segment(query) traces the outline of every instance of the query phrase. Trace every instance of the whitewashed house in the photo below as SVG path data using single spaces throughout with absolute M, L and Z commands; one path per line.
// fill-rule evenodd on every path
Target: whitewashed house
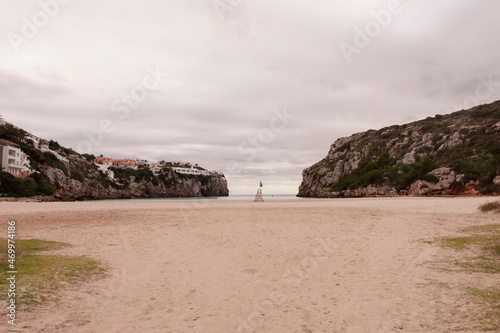
M 178 173 L 182 174 L 195 175 L 200 175 L 209 176 L 211 175 L 210 171 L 206 170 L 200 170 L 193 167 L 190 168 L 174 167 L 171 169 Z
M 17 177 L 25 176 L 25 175 L 29 174 L 30 166 L 28 155 L 27 155 L 20 149 L 11 144 L 4 141 L 3 144 L 0 144 L 0 163 L 2 172 L 7 172 Z

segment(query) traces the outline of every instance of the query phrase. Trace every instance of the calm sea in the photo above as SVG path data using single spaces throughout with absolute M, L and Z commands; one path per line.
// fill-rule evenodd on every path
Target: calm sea
M 226 197 L 204 197 L 182 198 L 162 198 L 140 199 L 132 199 L 135 200 L 236 200 L 249 201 L 253 201 L 256 195 L 231 195 Z M 295 194 L 264 194 L 263 197 L 265 201 L 276 200 L 291 200 L 298 199 Z

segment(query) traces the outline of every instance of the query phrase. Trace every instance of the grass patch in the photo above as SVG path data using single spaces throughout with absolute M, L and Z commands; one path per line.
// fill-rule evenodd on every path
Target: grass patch
M 494 239 L 494 237 L 488 236 L 465 236 L 463 237 L 444 237 L 439 240 L 439 244 L 444 247 L 448 247 L 453 248 L 457 250 L 461 250 L 475 245 L 483 245 L 491 243 Z
M 462 232 L 471 234 L 473 235 L 454 237 L 443 237 L 438 240 L 439 245 L 452 248 L 459 250 L 474 246 L 482 246 L 483 248 L 490 248 L 497 252 L 500 245 L 500 224 L 490 224 L 486 225 L 470 227 L 459 230 Z
M 500 242 L 499 244 L 495 244 L 487 246 L 485 246 L 484 250 L 490 252 L 492 255 L 500 257 Z
M 444 237 L 439 239 L 438 242 L 441 246 L 452 248 L 456 250 L 461 250 L 472 247 L 480 247 L 481 255 L 473 258 L 465 258 L 459 261 L 455 261 L 455 265 L 468 272 L 472 272 L 491 273 L 495 274 L 500 273 L 500 224 L 488 224 L 490 225 L 474 226 L 459 230 L 473 235 L 468 236 L 452 237 Z
M 478 209 L 483 212 L 488 212 L 492 211 L 498 213 L 500 213 L 500 200 L 496 201 L 490 202 L 480 205 Z
M 500 274 L 500 259 L 491 258 L 486 256 L 478 256 L 480 257 L 470 258 L 466 260 L 458 261 L 455 262 L 455 265 L 459 267 L 464 271 L 471 273 L 477 273 Z
M 422 287 L 434 286 L 437 287 L 444 289 L 451 289 L 452 287 L 452 285 L 450 283 L 437 280 L 433 279 L 431 279 L 426 282 L 421 283 L 417 284 L 417 286 Z
M 500 224 L 491 224 L 487 225 L 464 228 L 459 231 L 470 234 L 466 236 L 456 237 L 444 237 L 437 240 L 439 245 L 457 250 L 476 247 L 475 251 L 480 252 L 480 255 L 475 257 L 465 257 L 459 260 L 453 262 L 454 266 L 459 269 L 448 269 L 449 272 L 465 272 L 471 274 L 479 273 L 496 274 L 500 274 Z M 457 328 L 457 330 L 500 331 L 500 287 L 483 288 L 477 287 L 468 287 L 464 289 L 468 296 L 472 297 L 472 305 L 467 312 L 459 313 L 471 322 L 464 327 Z
M 16 253 L 18 256 L 24 254 L 28 255 L 31 254 L 36 254 L 36 252 L 49 251 L 58 250 L 70 246 L 69 244 L 60 242 L 39 240 L 37 239 L 31 239 L 27 240 L 16 240 Z M 7 240 L 2 240 L 2 246 L 6 241 Z M 3 245 L 1 248 L 3 249 Z M 2 255 L 4 254 L 2 251 Z
M 474 327 L 475 329 L 479 329 L 483 331 L 496 331 L 500 330 L 500 288 L 494 287 L 483 289 L 468 287 L 466 292 L 475 299 L 478 307 L 474 310 L 478 311 L 474 315 L 476 320 L 482 324 L 478 327 Z
M 474 226 L 466 228 L 459 230 L 462 232 L 477 234 L 490 233 L 495 234 L 500 237 L 500 224 L 487 224 L 489 225 Z
M 65 256 L 52 254 L 49 252 L 60 249 L 71 245 L 64 243 L 32 239 L 30 240 L 16 240 L 16 267 L 17 271 L 16 278 L 16 300 L 19 305 L 28 309 L 33 306 L 43 304 L 49 301 L 54 301 L 58 299 L 66 286 L 76 286 L 96 276 L 103 276 L 106 270 L 105 266 L 98 261 L 84 256 Z M 6 239 L 0 240 L 1 247 L 0 274 L 0 300 L 6 300 L 8 287 L 6 277 L 8 269 Z

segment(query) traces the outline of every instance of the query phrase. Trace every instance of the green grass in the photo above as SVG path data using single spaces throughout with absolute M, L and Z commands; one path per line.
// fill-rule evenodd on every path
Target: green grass
M 58 242 L 31 239 L 29 240 L 16 240 L 16 297 L 18 304 L 28 309 L 36 305 L 44 304 L 49 301 L 56 301 L 67 286 L 77 286 L 94 277 L 103 276 L 106 271 L 106 267 L 98 261 L 84 256 L 70 256 L 56 255 L 50 252 L 70 246 L 69 244 Z M 6 300 L 8 287 L 6 278 L 8 269 L 6 239 L 1 239 L 0 280 L 0 300 Z
M 450 272 L 463 272 L 471 274 L 483 273 L 490 274 L 500 274 L 500 224 L 488 224 L 490 225 L 474 226 L 459 230 L 470 235 L 455 237 L 443 237 L 438 239 L 437 242 L 440 246 L 452 248 L 458 251 L 469 248 L 477 252 L 481 252 L 479 256 L 471 257 L 465 256 L 459 260 L 454 261 L 453 265 L 459 269 L 450 269 L 444 270 Z M 470 320 L 471 324 L 455 329 L 466 331 L 472 330 L 477 331 L 500 331 L 500 287 L 494 287 L 487 288 L 483 287 L 469 287 L 465 288 L 465 293 L 472 298 L 472 307 L 466 312 L 459 314 Z
M 458 261 L 455 261 L 455 265 L 459 267 L 463 270 L 469 272 L 495 273 L 500 273 L 500 224 L 488 224 L 490 225 L 474 226 L 459 230 L 465 233 L 471 234 L 467 236 L 451 237 L 443 237 L 438 240 L 439 245 L 457 250 L 461 250 L 475 247 L 479 247 L 481 254 L 480 256 L 471 258 L 464 258 Z
M 459 232 L 468 233 L 472 235 L 453 237 L 443 237 L 438 240 L 439 245 L 452 248 L 459 250 L 475 246 L 481 246 L 484 248 L 491 248 L 496 249 L 500 244 L 500 224 L 488 224 L 490 225 L 474 226 L 459 230 L 461 231 Z
M 18 253 L 22 250 L 22 252 L 28 254 L 32 254 L 38 252 L 45 251 L 58 250 L 70 246 L 69 244 L 60 242 L 51 241 L 47 241 L 35 239 L 30 239 L 28 240 L 16 240 L 16 249 Z M 1 240 L 4 242 L 6 240 Z
M 500 329 L 500 287 L 493 287 L 484 289 L 469 287 L 466 290 L 468 294 L 472 296 L 477 304 L 474 315 L 476 320 L 481 323 L 478 327 L 474 327 L 474 329 L 479 329 L 483 331 L 493 331 L 498 332 Z
M 498 244 L 496 244 L 485 246 L 484 250 L 491 252 L 492 255 L 500 257 L 500 243 Z
M 492 258 L 485 256 L 479 256 L 474 258 L 468 258 L 465 260 L 456 261 L 455 265 L 461 268 L 461 270 L 470 273 L 479 273 L 496 274 L 500 274 L 500 260 L 497 258 Z
M 476 245 L 483 245 L 491 243 L 495 238 L 490 236 L 463 236 L 459 237 L 444 237 L 439 240 L 440 245 L 444 247 L 448 247 L 453 248 L 457 250 L 461 250 Z
M 492 211 L 493 212 L 500 213 L 500 200 L 496 201 L 490 202 L 480 205 L 478 209 L 483 212 L 488 212 Z
M 500 235 L 500 224 L 487 224 L 489 225 L 474 226 L 466 228 L 460 230 L 461 232 L 478 234 L 485 233 L 492 233 L 498 235 Z

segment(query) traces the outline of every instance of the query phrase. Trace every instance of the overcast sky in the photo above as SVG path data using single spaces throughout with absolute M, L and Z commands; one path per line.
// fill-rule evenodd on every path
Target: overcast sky
M 35 134 L 80 151 L 117 158 L 137 157 L 150 160 L 189 161 L 226 174 L 231 194 L 254 194 L 260 179 L 264 184 L 264 193 L 297 193 L 302 170 L 325 157 L 331 144 L 338 138 L 358 132 L 411 121 L 500 99 L 500 45 L 498 41 L 500 2 L 495 0 L 386 1 L 350 0 L 168 0 L 100 0 L 0 0 L 0 113 L 7 120 Z

